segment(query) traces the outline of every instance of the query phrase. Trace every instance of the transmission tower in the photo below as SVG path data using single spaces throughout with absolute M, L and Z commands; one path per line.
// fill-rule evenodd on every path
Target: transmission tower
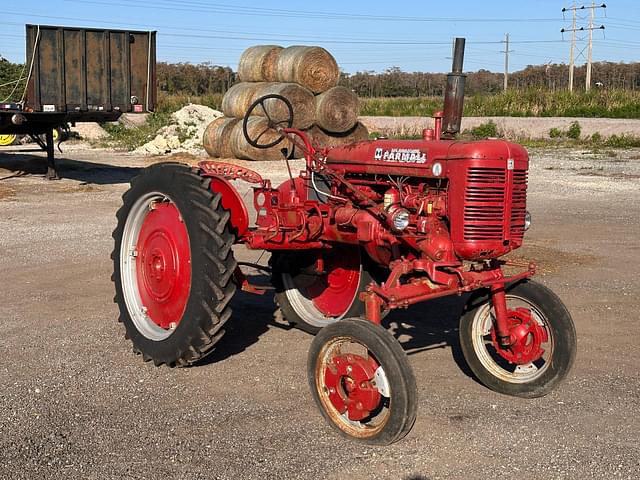
M 569 91 L 573 90 L 574 71 L 575 63 L 575 54 L 577 39 L 577 32 L 581 32 L 588 31 L 587 54 L 587 61 L 585 85 L 585 90 L 589 91 L 591 84 L 592 56 L 593 30 L 604 30 L 606 26 L 602 25 L 594 27 L 595 9 L 600 8 L 605 9 L 607 4 L 596 5 L 593 0 L 590 6 L 583 6 L 577 7 L 575 0 L 571 7 L 561 9 L 564 16 L 566 12 L 571 11 L 572 15 L 572 24 L 571 28 L 562 28 L 560 33 L 571 32 L 571 39 L 569 65 Z M 578 18 L 577 12 L 589 9 L 589 23 L 587 27 L 582 26 L 578 26 L 577 22 Z M 584 46 L 578 55 L 582 54 L 585 50 Z M 579 39 L 584 41 L 584 38 Z

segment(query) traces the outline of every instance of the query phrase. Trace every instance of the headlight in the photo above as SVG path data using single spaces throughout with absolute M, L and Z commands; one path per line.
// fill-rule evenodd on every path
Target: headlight
M 409 213 L 406 209 L 402 208 L 398 208 L 391 213 L 391 225 L 394 230 L 398 231 L 402 231 L 408 227 L 409 223 Z
M 531 215 L 529 211 L 526 211 L 525 213 L 524 226 L 525 231 L 526 231 L 530 228 L 532 220 L 531 217 Z

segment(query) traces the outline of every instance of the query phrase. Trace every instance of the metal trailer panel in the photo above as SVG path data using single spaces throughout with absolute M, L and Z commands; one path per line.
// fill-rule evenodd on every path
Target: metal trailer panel
M 145 112 L 154 110 L 156 103 L 156 32 L 33 25 L 26 25 L 27 53 L 26 63 L 31 72 L 26 95 L 25 110 L 39 112 Z

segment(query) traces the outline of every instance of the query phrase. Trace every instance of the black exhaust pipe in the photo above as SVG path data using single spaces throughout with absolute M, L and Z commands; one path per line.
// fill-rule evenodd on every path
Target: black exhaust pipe
M 462 115 L 463 114 L 464 94 L 466 76 L 463 72 L 463 63 L 465 43 L 465 38 L 455 38 L 455 42 L 452 66 L 452 71 L 448 74 L 444 102 L 444 108 L 442 138 L 447 139 L 455 138 L 455 135 L 460 132 Z

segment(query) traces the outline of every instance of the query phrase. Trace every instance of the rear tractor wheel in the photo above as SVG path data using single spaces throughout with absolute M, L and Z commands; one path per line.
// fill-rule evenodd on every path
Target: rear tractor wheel
M 308 379 L 313 397 L 323 416 L 334 429 L 346 436 L 368 444 L 387 445 L 400 440 L 410 431 L 415 421 L 417 408 L 417 391 L 415 378 L 404 351 L 395 338 L 382 327 L 362 319 L 351 318 L 330 325 L 320 331 L 311 344 L 307 367 Z
M 229 304 L 236 288 L 232 278 L 236 263 L 231 249 L 235 239 L 228 229 L 229 213 L 221 205 L 221 195 L 210 190 L 210 180 L 199 176 L 186 165 L 167 163 L 150 166 L 132 180 L 130 189 L 123 195 L 123 204 L 117 213 L 117 226 L 113 234 L 115 246 L 112 256 L 114 263 L 115 300 L 120 310 L 119 320 L 124 324 L 126 335 L 132 342 L 134 351 L 142 354 L 145 361 L 153 360 L 156 365 L 183 366 L 197 361 L 210 352 L 223 333 L 222 327 L 231 315 Z
M 273 270 L 273 283 L 276 289 L 275 298 L 280 310 L 275 315 L 282 315 L 286 321 L 311 334 L 315 334 L 322 328 L 344 318 L 362 316 L 365 312 L 364 304 L 359 298 L 360 293 L 364 292 L 373 279 L 363 264 L 360 248 L 354 246 L 339 245 L 321 252 L 323 268 L 322 272 L 317 271 L 316 256 L 305 252 L 274 254 L 271 263 Z

